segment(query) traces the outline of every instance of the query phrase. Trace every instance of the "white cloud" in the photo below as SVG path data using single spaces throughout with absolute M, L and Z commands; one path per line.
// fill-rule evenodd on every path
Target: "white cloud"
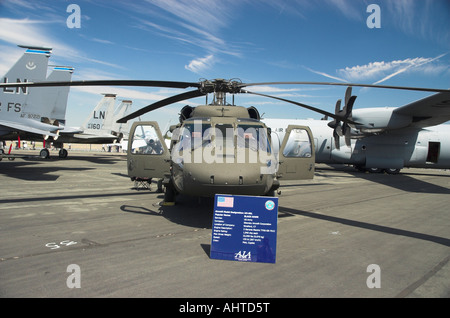
M 252 86 L 251 91 L 263 93 L 278 93 L 295 92 L 301 90 L 297 88 L 282 88 L 265 85 L 254 85 L 256 86 Z
M 417 58 L 409 58 L 402 60 L 396 60 L 388 62 L 383 61 L 379 62 L 374 62 L 364 65 L 360 65 L 344 68 L 337 71 L 342 77 L 351 82 L 357 81 L 376 80 L 374 84 L 378 84 L 407 71 L 420 71 L 430 73 L 440 72 L 443 70 L 442 66 L 429 64 L 448 54 L 446 53 L 433 58 L 415 57 Z
M 367 64 L 343 68 L 336 71 L 339 76 L 335 76 L 322 72 L 314 70 L 304 66 L 304 68 L 313 73 L 332 79 L 343 82 L 351 82 L 374 81 L 373 84 L 379 84 L 388 80 L 400 74 L 407 72 L 420 72 L 423 74 L 434 75 L 446 72 L 450 69 L 448 65 L 433 63 L 449 53 L 445 53 L 434 57 L 427 58 L 423 57 L 409 58 L 402 60 L 396 60 L 387 62 L 383 61 L 371 62 Z
M 53 52 L 55 55 L 62 56 L 66 59 L 71 60 L 82 58 L 78 50 L 56 39 L 49 35 L 47 30 L 42 26 L 48 21 L 32 20 L 24 19 L 20 20 L 7 18 L 0 18 L 0 40 L 11 44 L 18 45 L 40 46 L 54 48 Z
M 0 74 L 2 75 L 6 74 L 9 69 L 14 65 L 21 56 L 23 53 L 23 49 L 19 48 L 13 48 L 9 46 L 6 46 L 0 45 L 0 52 L 2 52 L 2 54 L 0 54 Z
M 84 87 L 72 87 L 71 91 L 88 93 L 96 95 L 103 94 L 103 93 L 116 94 L 121 98 L 127 98 L 135 100 L 139 100 L 150 103 L 167 98 L 167 95 L 162 95 L 157 93 L 153 93 L 145 92 L 133 89 L 129 89 L 121 87 L 101 86 L 86 86 Z
M 208 69 L 212 68 L 215 62 L 214 54 L 213 56 L 212 54 L 205 57 L 192 60 L 189 64 L 185 66 L 185 70 L 186 69 L 195 73 L 200 73 Z
M 356 2 L 352 0 L 351 1 L 345 0 L 327 0 L 327 3 L 334 6 L 345 16 L 350 19 L 357 20 L 361 20 L 362 18 L 361 10 L 354 6 Z
M 197 26 L 201 29 L 205 29 L 212 30 L 213 33 L 220 28 L 227 26 L 229 20 L 232 16 L 233 3 L 221 1 L 203 0 L 179 0 L 175 1 L 169 0 L 149 0 L 147 1 L 173 15 L 180 19 Z
M 0 40 L 12 44 L 17 45 L 40 46 L 53 48 L 52 55 L 54 58 L 63 57 L 65 61 L 88 61 L 96 64 L 100 64 L 120 69 L 123 68 L 122 66 L 87 57 L 81 52 L 75 48 L 60 41 L 51 36 L 44 26 L 48 21 L 21 19 L 21 20 L 6 18 L 0 18 Z M 4 68 L 4 65 L 0 65 L 0 69 Z
M 328 78 L 343 82 L 347 82 L 347 80 L 334 76 L 331 75 L 323 72 L 317 71 L 314 70 L 307 67 L 303 67 L 309 71 L 314 73 L 320 75 L 324 76 Z
M 0 40 L 10 43 L 15 44 L 19 44 L 37 46 L 51 46 L 54 42 L 42 32 L 38 25 L 44 22 L 39 21 L 26 19 L 18 20 L 6 18 L 0 18 Z

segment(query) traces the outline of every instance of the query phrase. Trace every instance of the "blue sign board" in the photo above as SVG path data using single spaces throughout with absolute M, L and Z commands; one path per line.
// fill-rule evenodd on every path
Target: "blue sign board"
M 275 263 L 276 255 L 276 244 L 278 209 L 278 198 L 273 197 L 225 195 L 216 194 L 215 199 L 210 258 L 217 259 L 256 262 Z

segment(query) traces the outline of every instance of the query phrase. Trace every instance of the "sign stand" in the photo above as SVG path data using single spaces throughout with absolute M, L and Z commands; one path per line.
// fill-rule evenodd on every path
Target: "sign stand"
M 215 194 L 214 213 L 210 254 L 210 258 L 216 259 L 255 262 L 275 263 L 276 257 L 277 220 L 278 216 L 278 197 L 248 196 L 225 195 Z

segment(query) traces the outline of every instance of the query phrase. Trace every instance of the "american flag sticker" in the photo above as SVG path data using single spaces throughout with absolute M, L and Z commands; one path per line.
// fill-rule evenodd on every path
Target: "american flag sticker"
M 234 204 L 234 198 L 232 197 L 228 197 L 218 196 L 217 201 L 217 207 L 230 207 L 232 208 Z

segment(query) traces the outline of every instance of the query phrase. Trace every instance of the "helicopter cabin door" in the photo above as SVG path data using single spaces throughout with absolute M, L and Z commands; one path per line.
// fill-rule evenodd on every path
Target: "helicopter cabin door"
M 305 126 L 289 125 L 287 129 L 282 143 L 280 148 L 279 157 L 278 177 L 284 180 L 295 180 L 312 179 L 314 176 L 315 152 L 314 148 L 313 137 L 310 128 Z
M 127 159 L 128 175 L 132 178 L 163 178 L 164 174 L 168 174 L 170 170 L 170 154 L 164 138 L 162 135 L 157 122 L 134 122 L 131 128 L 129 137 L 128 146 Z

